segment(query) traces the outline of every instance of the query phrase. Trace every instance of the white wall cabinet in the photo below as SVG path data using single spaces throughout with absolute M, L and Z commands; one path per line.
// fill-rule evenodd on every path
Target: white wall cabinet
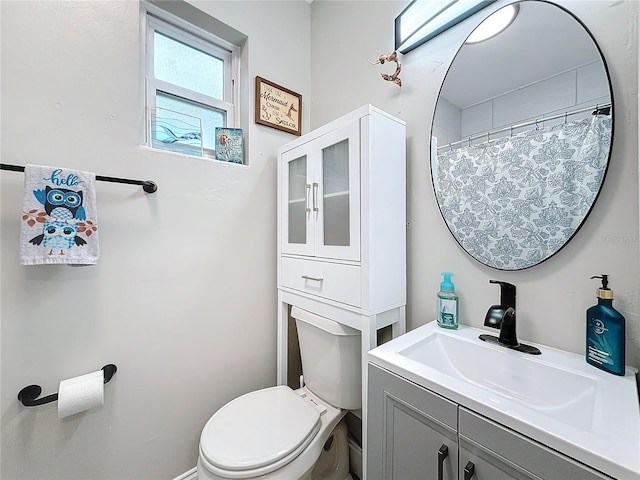
M 324 301 L 336 302 L 346 309 L 367 315 L 373 315 L 406 305 L 406 186 L 405 127 L 404 122 L 368 105 L 280 148 L 278 169 L 279 213 L 278 289 Z
M 296 306 L 362 331 L 363 413 L 366 409 L 367 374 L 367 351 L 377 345 L 377 330 L 391 324 L 393 337 L 405 332 L 406 278 L 406 138 L 404 122 L 370 105 L 365 106 L 342 117 L 281 147 L 278 154 L 278 384 L 287 384 L 288 320 L 290 306 Z M 363 420 L 363 439 L 367 424 Z
M 476 413 L 382 368 L 369 363 L 368 438 L 368 480 L 408 480 L 425 478 L 443 480 L 547 480 L 570 479 L 590 480 L 611 478 L 568 457 Z M 445 446 L 447 455 L 442 454 Z

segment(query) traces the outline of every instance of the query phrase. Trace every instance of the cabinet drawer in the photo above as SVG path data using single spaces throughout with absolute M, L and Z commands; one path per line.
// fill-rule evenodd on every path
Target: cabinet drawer
M 288 257 L 281 257 L 281 278 L 282 286 L 290 288 L 357 307 L 361 307 L 361 268 L 357 266 Z
M 515 468 L 533 474 L 535 478 L 595 480 L 608 479 L 609 477 L 526 437 L 460 406 L 459 411 L 459 431 L 460 443 L 465 449 L 497 466 L 495 458 L 508 459 L 509 464 Z M 460 456 L 462 463 L 467 461 L 466 457 Z M 512 474 L 509 478 L 521 478 Z M 524 475 L 524 478 L 531 478 L 533 475 Z

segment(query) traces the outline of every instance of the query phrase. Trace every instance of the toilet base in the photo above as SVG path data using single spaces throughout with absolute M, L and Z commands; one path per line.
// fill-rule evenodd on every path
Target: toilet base
M 323 448 L 322 452 L 309 477 L 310 480 L 352 480 L 349 470 L 349 456 L 348 431 L 346 422 L 343 418 L 335 428 Z

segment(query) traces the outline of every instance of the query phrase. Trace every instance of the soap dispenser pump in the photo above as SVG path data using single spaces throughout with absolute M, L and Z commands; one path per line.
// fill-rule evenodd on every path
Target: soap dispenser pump
M 602 280 L 601 286 L 596 292 L 598 303 L 587 310 L 586 315 L 586 347 L 585 356 L 588 363 L 607 372 L 619 375 L 625 375 L 625 319 L 618 311 L 613 308 L 613 291 L 608 288 L 608 275 L 604 274 L 598 276 L 592 276 L 591 279 L 598 278 Z

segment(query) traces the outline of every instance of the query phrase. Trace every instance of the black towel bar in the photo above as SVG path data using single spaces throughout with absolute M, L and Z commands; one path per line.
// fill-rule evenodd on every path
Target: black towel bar
M 116 183 L 130 184 L 135 185 L 140 185 L 146 193 L 153 193 L 157 191 L 157 186 L 155 182 L 148 180 L 138 180 L 104 176 L 96 175 L 96 180 L 101 181 Z M 7 164 L 0 164 L 0 170 L 6 170 L 11 171 L 24 172 L 25 168 L 24 166 L 15 165 Z
M 58 400 L 58 392 L 41 398 L 37 397 L 42 393 L 42 388 L 38 385 L 29 385 L 21 390 L 18 394 L 18 398 L 24 406 L 37 406 L 56 401 Z M 107 364 L 102 369 L 104 373 L 104 383 L 109 382 L 118 369 L 115 364 Z

